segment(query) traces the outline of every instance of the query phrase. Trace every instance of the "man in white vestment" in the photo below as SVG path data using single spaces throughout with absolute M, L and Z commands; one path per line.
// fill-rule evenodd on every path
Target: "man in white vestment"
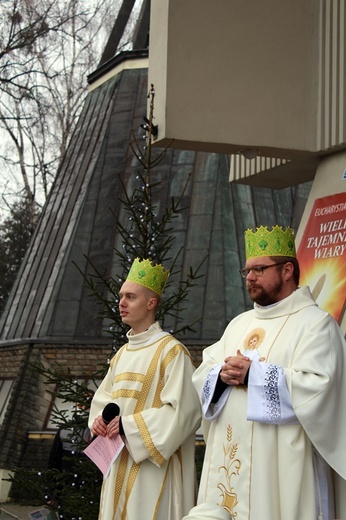
M 199 491 L 197 506 L 214 504 L 223 508 L 231 520 L 346 520 L 346 401 L 345 340 L 337 323 L 330 315 L 317 306 L 308 287 L 299 287 L 299 269 L 292 230 L 275 226 L 270 230 L 262 226 L 255 231 L 247 230 L 245 234 L 246 265 L 240 272 L 255 307 L 231 320 L 220 340 L 204 350 L 202 363 L 192 377 L 202 403 L 206 450 Z M 195 519 L 194 514 L 186 516 L 186 520 Z
M 199 426 L 201 417 L 200 403 L 192 381 L 194 367 L 188 350 L 170 334 L 162 330 L 155 318 L 156 310 L 169 273 L 160 265 L 154 265 L 149 261 L 136 259 L 120 291 L 119 309 L 123 322 L 131 326 L 127 336 L 128 343 L 119 349 L 111 361 L 109 371 L 95 394 L 91 405 L 89 425 L 93 434 L 112 437 L 121 434 L 125 444 L 124 448 L 112 466 L 109 475 L 104 479 L 100 501 L 99 520 L 181 520 L 195 504 L 196 490 L 195 455 L 195 433 Z M 120 407 L 120 414 L 106 424 L 101 416 L 105 406 L 112 402 Z

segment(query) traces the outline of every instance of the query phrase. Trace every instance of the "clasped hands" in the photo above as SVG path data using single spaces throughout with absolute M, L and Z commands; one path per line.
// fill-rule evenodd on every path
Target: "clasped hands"
M 238 348 L 236 356 L 230 356 L 226 358 L 224 364 L 221 369 L 220 373 L 220 377 L 223 382 L 229 385 L 235 385 L 235 386 L 244 384 L 245 378 L 251 363 L 250 358 L 245 356 L 241 354 L 240 350 Z
M 119 432 L 119 428 L 120 416 L 117 416 L 111 420 L 107 425 L 101 415 L 96 417 L 93 423 L 91 430 L 92 434 L 95 435 L 107 436 L 110 438 L 114 438 Z

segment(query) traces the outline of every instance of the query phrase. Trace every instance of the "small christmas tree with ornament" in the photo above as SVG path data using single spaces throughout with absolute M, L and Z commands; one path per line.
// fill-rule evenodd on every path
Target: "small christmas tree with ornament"
M 155 91 L 152 84 L 149 93 L 149 117 L 145 117 L 139 129 L 145 132 L 142 146 L 133 129 L 132 132 L 133 141 L 129 144 L 139 164 L 136 176 L 137 185 L 130 194 L 122 178 L 118 178 L 122 187 L 123 194 L 119 201 L 121 209 L 119 216 L 114 213 L 116 231 L 121 238 L 121 247 L 115 250 L 115 256 L 118 261 L 116 268 L 119 273 L 110 276 L 101 272 L 96 265 L 87 258 L 90 270 L 88 275 L 80 271 L 92 296 L 97 298 L 100 308 L 98 316 L 107 326 L 106 332 L 112 336 L 114 352 L 126 342 L 127 326 L 123 324 L 118 310 L 119 302 L 119 291 L 135 258 L 148 259 L 154 264 L 161 264 L 171 272 L 156 316 L 164 330 L 167 322 L 175 322 L 175 328 L 170 328 L 170 332 L 176 336 L 193 330 L 194 323 L 184 323 L 185 315 L 185 303 L 197 280 L 203 276 L 200 272 L 205 257 L 196 268 L 190 267 L 186 277 L 181 279 L 181 270 L 176 267 L 178 259 L 183 250 L 182 246 L 173 256 L 174 242 L 174 222 L 186 208 L 182 204 L 185 192 L 190 179 L 189 174 L 178 198 L 170 198 L 170 204 L 159 212 L 155 194 L 160 190 L 160 180 L 153 180 L 157 170 L 164 159 L 171 143 L 162 150 L 153 146 L 158 130 L 154 122 L 154 105 Z

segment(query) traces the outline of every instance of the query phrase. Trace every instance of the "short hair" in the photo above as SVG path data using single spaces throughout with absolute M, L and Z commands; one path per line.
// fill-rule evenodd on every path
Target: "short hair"
M 161 300 L 161 296 L 151 289 L 147 287 L 143 286 L 142 286 L 145 290 L 146 295 L 147 293 L 148 298 L 153 298 L 157 300 L 157 301 L 156 310 L 159 305 Z
M 293 272 L 293 278 L 297 286 L 299 285 L 300 275 L 300 268 L 298 260 L 294 257 L 284 256 L 270 256 L 271 260 L 275 263 L 288 263 L 288 262 L 292 263 L 293 267 L 294 267 Z

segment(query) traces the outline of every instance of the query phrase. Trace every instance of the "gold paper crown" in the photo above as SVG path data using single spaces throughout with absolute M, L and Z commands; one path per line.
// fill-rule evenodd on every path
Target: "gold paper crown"
M 296 257 L 296 252 L 293 231 L 289 226 L 284 231 L 281 226 L 275 225 L 270 232 L 267 227 L 261 226 L 254 232 L 249 228 L 245 233 L 245 243 L 246 259 L 264 256 L 281 256 Z
M 150 260 L 146 259 L 141 261 L 139 258 L 136 258 L 133 263 L 131 267 L 128 275 L 126 280 L 134 282 L 139 284 L 152 290 L 157 294 L 161 296 L 162 293 L 169 275 L 169 271 L 164 269 L 162 265 L 158 264 L 154 266 L 152 265 Z

